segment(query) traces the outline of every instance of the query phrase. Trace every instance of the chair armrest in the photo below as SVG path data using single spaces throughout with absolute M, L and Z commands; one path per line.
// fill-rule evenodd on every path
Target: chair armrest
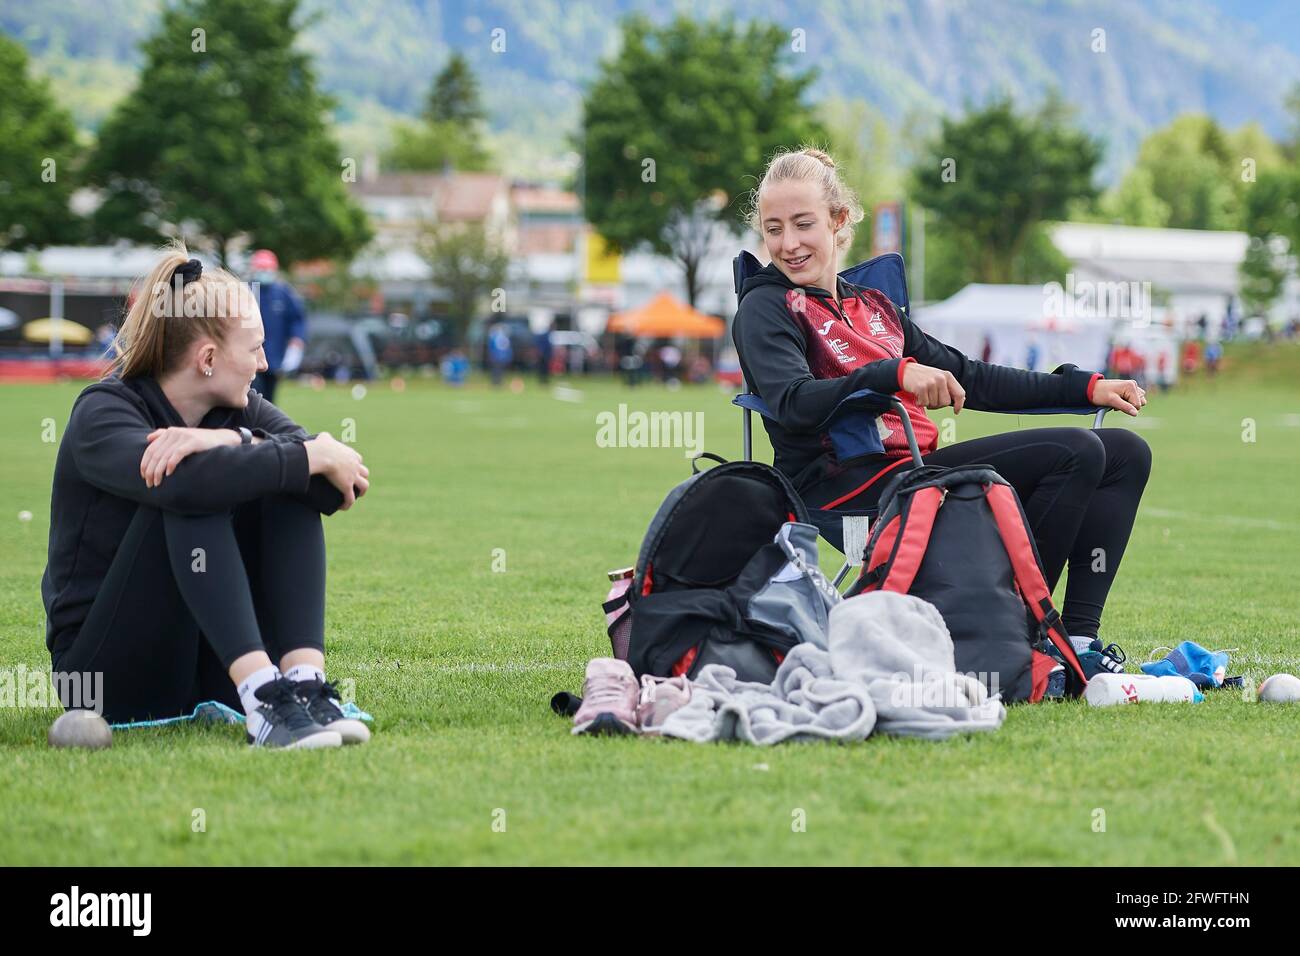
M 861 389 L 850 394 L 840 401 L 827 417 L 817 426 L 819 430 L 829 428 L 835 420 L 848 413 L 865 413 L 873 417 L 891 410 L 895 401 L 894 396 L 865 389 Z
M 898 414 L 915 461 L 919 464 L 920 454 L 907 413 L 896 397 L 863 388 L 843 398 L 816 430 L 827 432 L 837 458 L 842 461 L 885 452 L 877 421 L 878 414 L 892 410 Z M 732 403 L 748 411 L 754 411 L 773 421 L 777 421 L 776 417 L 757 394 L 745 393 L 734 397 Z
M 756 412 L 766 418 L 776 420 L 775 416 L 764 402 L 757 394 L 747 392 L 733 396 L 732 403 L 748 411 Z
M 1002 414 L 1029 415 L 1058 415 L 1069 414 L 1094 416 L 1093 428 L 1101 428 L 1106 413 L 1111 410 L 1108 406 L 1090 406 L 1084 407 L 1070 406 L 1068 407 L 1050 407 L 1030 409 L 1000 410 L 995 413 Z
M 826 418 L 816 426 L 816 430 L 826 430 L 833 421 L 848 412 L 865 412 L 873 417 L 891 409 L 894 400 L 892 396 L 866 389 L 862 389 L 852 393 L 841 400 Z M 749 392 L 733 396 L 732 403 L 744 409 L 755 412 L 776 422 L 777 417 L 757 394 Z
M 883 453 L 884 449 L 876 419 L 883 411 L 894 410 L 900 418 L 915 462 L 920 463 L 920 455 L 907 413 L 897 398 L 891 395 L 864 389 L 852 393 L 841 400 L 816 430 L 828 432 L 837 458 L 842 461 L 866 455 Z M 1000 414 L 1035 415 L 1077 414 L 1094 416 L 1092 428 L 1100 428 L 1110 407 L 1086 407 L 1070 406 L 1012 410 L 999 410 Z M 747 392 L 733 396 L 732 403 L 748 411 L 756 412 L 775 422 L 777 417 L 757 394 Z

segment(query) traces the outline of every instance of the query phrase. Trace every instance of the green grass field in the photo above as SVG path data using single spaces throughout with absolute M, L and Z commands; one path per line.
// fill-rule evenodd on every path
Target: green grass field
M 576 739 L 546 705 L 554 690 L 579 691 L 585 661 L 608 652 L 601 612 L 606 569 L 632 563 L 647 522 L 668 488 L 690 472 L 681 449 L 598 448 L 596 415 L 626 402 L 632 410 L 702 410 L 707 450 L 739 457 L 739 415 L 714 387 L 671 391 L 574 382 L 582 400 L 559 400 L 530 380 L 522 393 L 411 380 L 401 393 L 381 381 L 357 399 L 348 387 L 286 387 L 280 404 L 309 429 L 342 432 L 350 418 L 375 484 L 355 510 L 329 518 L 329 674 L 355 682 L 357 702 L 377 717 L 370 745 L 333 752 L 252 752 L 236 727 L 206 726 L 118 732 L 111 751 L 57 752 L 45 744 L 53 710 L 0 707 L 0 864 L 449 864 L 666 863 L 817 864 L 1299 864 L 1296 768 L 1300 753 L 1300 705 L 1263 705 L 1223 691 L 1199 706 L 1157 705 L 1095 710 L 1080 702 L 1013 708 L 1000 732 L 939 743 L 876 737 L 857 745 L 703 746 L 657 739 Z M 1300 672 L 1300 490 L 1300 349 L 1286 345 L 1266 354 L 1234 352 L 1226 374 L 1153 399 L 1138 424 L 1155 451 L 1154 473 L 1102 630 L 1136 661 L 1185 638 L 1232 651 L 1231 670 L 1257 681 L 1276 671 Z M 45 557 L 54 444 L 42 441 L 44 418 L 61 430 L 79 385 L 0 387 L 0 668 L 48 668 L 39 584 Z M 1042 424 L 1040 420 L 962 413 L 957 439 Z M 806 832 L 793 832 L 797 809 L 806 817 Z

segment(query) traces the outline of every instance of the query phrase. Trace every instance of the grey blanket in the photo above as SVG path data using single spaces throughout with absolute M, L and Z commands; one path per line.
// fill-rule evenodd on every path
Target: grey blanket
M 919 598 L 887 592 L 873 592 L 835 605 L 830 614 L 827 652 L 807 642 L 791 649 L 770 685 L 737 681 L 731 667 L 708 664 L 692 682 L 692 700 L 665 720 L 662 734 L 700 742 L 734 739 L 764 745 L 793 740 L 828 738 L 859 741 L 874 732 L 941 740 L 959 733 L 998 729 L 1006 716 L 1001 700 L 989 697 L 979 680 L 956 673 L 952 641 L 938 610 Z

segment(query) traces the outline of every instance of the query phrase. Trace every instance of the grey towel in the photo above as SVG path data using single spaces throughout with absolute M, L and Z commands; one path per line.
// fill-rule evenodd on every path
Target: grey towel
M 979 680 L 955 672 L 953 644 L 939 611 L 919 598 L 887 592 L 874 592 L 837 604 L 830 613 L 828 652 L 806 642 L 793 647 L 770 685 L 737 681 L 734 669 L 723 665 L 706 665 L 692 682 L 692 700 L 665 720 L 662 734 L 700 742 L 735 739 L 763 745 L 789 740 L 828 738 L 861 741 L 875 729 L 891 734 L 943 739 L 958 733 L 998 729 L 1006 715 L 1000 699 L 990 698 Z
M 830 655 L 834 676 L 866 686 L 875 704 L 879 732 L 941 740 L 957 733 L 998 729 L 1005 718 L 1005 707 L 999 698 L 990 698 L 984 685 L 972 676 L 956 673 L 953 642 L 940 613 L 933 605 L 915 596 L 876 591 L 845 601 L 831 609 L 829 631 Z
M 829 653 L 808 643 L 796 645 L 784 659 L 771 685 L 737 680 L 734 669 L 722 664 L 706 665 L 692 682 L 691 701 L 667 717 L 661 734 L 701 742 L 734 739 L 765 745 L 792 739 L 835 738 L 860 741 L 869 735 L 877 719 L 873 703 L 866 687 L 832 676 Z

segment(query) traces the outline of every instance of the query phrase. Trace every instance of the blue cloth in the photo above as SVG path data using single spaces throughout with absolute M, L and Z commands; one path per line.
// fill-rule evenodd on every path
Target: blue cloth
M 294 338 L 306 339 L 306 323 L 304 306 L 299 296 L 286 282 L 259 283 L 259 303 L 265 334 L 264 348 L 270 372 L 278 372 L 282 365 L 288 342 Z
M 468 358 L 460 353 L 442 359 L 441 370 L 444 380 L 451 385 L 458 386 L 464 383 L 470 370 L 470 364 Z
M 224 723 L 245 723 L 245 715 L 217 701 L 210 700 L 202 702 L 196 706 L 192 713 L 169 718 L 110 724 L 113 730 L 165 726 L 195 720 L 203 722 Z M 343 704 L 341 709 L 345 717 L 369 722 L 373 721 L 373 716 L 363 711 L 354 703 L 349 701 Z
M 1227 652 L 1212 652 L 1191 641 L 1184 641 L 1168 653 L 1163 660 L 1140 664 L 1141 669 L 1144 673 L 1156 676 L 1182 676 L 1191 679 L 1198 688 L 1216 688 L 1223 685 L 1229 660 Z

